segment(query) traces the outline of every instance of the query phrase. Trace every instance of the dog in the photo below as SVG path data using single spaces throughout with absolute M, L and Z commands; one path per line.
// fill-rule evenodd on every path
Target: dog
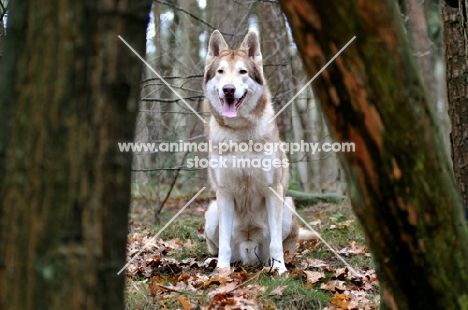
M 292 199 L 285 196 L 289 177 L 288 160 L 284 151 L 263 152 L 250 149 L 244 153 L 234 147 L 234 143 L 281 143 L 276 122 L 270 122 L 274 116 L 270 93 L 265 81 L 259 40 L 255 32 L 249 31 L 237 50 L 230 49 L 219 31 L 215 30 L 210 37 L 205 65 L 204 78 L 205 102 L 211 110 L 211 116 L 208 126 L 208 135 L 213 145 L 225 144 L 230 146 L 221 155 L 219 151 L 209 151 L 210 162 L 224 162 L 225 166 L 209 167 L 209 177 L 213 188 L 216 192 L 216 200 L 211 203 L 205 213 L 205 234 L 208 250 L 213 255 L 218 255 L 217 269 L 230 268 L 231 263 L 240 261 L 248 266 L 260 262 L 272 266 L 281 274 L 287 271 L 284 259 L 284 251 L 294 251 L 299 239 L 312 239 L 317 236 L 310 231 L 299 228 L 296 217 L 291 210 L 294 206 Z M 268 169 L 235 165 L 239 159 L 263 162 L 277 163 Z M 283 200 L 276 196 L 273 191 L 279 194 Z

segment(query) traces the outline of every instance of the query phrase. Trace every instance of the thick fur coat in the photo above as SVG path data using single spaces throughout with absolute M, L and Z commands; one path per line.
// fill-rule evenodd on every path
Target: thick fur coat
M 270 153 L 251 150 L 243 152 L 232 146 L 220 155 L 218 151 L 209 152 L 210 159 L 224 160 L 227 167 L 209 167 L 210 181 L 216 193 L 216 200 L 211 203 L 205 215 L 205 233 L 209 252 L 214 255 L 218 254 L 217 268 L 229 268 L 231 262 L 240 261 L 245 264 L 254 264 L 258 262 L 265 264 L 271 264 L 281 273 L 285 272 L 284 251 L 294 251 L 299 237 L 299 227 L 295 216 L 287 204 L 294 208 L 292 198 L 285 197 L 289 175 L 288 163 L 286 154 L 280 150 Z M 204 93 L 212 115 L 208 125 L 209 138 L 214 146 L 224 143 L 276 143 L 280 142 L 278 128 L 275 121 L 270 122 L 275 114 L 263 73 L 262 58 L 258 36 L 253 32 L 249 32 L 238 49 L 234 51 L 228 47 L 220 32 L 215 30 L 210 38 L 204 76 Z M 277 164 L 269 169 L 242 167 L 236 163 L 239 159 L 264 161 Z M 302 232 L 303 238 L 311 238 L 313 234 Z M 282 197 L 285 203 L 274 194 L 271 188 Z

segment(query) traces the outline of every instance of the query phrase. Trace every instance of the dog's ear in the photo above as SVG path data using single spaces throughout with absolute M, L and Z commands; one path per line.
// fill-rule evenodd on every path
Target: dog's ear
M 213 58 L 218 57 L 220 53 L 224 50 L 228 48 L 228 46 L 223 37 L 221 33 L 217 30 L 214 30 L 212 34 L 209 41 L 208 48 L 208 52 L 206 58 L 206 62 L 210 62 Z
M 249 31 L 241 44 L 239 48 L 240 49 L 244 50 L 248 55 L 248 56 L 253 58 L 253 60 L 259 64 L 261 64 L 262 60 L 262 56 L 260 48 L 260 45 L 258 37 L 255 32 L 251 31 Z

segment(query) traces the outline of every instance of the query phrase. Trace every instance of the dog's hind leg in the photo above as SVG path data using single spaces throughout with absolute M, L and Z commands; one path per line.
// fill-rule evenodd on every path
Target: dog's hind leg
M 283 245 L 283 251 L 289 251 L 291 254 L 295 251 L 299 237 L 299 227 L 298 222 L 296 217 L 293 213 L 290 208 L 295 209 L 294 203 L 291 197 L 285 197 L 285 201 L 283 205 L 283 209 L 282 212 L 283 216 L 282 221 Z
M 312 240 L 319 238 L 317 233 L 300 227 L 296 215 L 292 213 L 291 207 L 294 211 L 295 209 L 294 203 L 291 197 L 285 197 L 285 202 L 283 206 L 283 245 L 283 251 L 293 253 L 297 246 L 298 241 Z

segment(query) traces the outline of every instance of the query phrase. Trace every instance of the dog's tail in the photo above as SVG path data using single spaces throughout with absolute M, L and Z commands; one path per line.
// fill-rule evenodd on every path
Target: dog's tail
M 313 231 L 302 228 L 299 228 L 299 234 L 298 232 L 299 237 L 299 240 L 311 240 L 318 239 L 319 237 L 318 233 L 317 233 Z

